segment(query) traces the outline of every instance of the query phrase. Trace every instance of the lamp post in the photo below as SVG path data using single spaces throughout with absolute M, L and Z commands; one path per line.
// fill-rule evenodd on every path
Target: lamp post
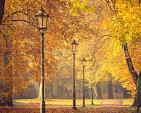
M 76 51 L 78 44 L 76 41 L 77 40 L 73 40 L 71 44 L 72 46 L 73 60 L 73 109 L 76 110 L 77 110 L 76 105 L 76 98 L 75 85 L 75 56 L 77 51 Z
M 83 107 L 85 107 L 85 71 L 86 59 L 83 57 L 81 61 L 82 62 L 82 66 L 83 76 Z
M 41 5 L 41 10 L 37 13 L 36 17 L 38 20 L 39 25 L 39 29 L 41 33 L 42 38 L 41 39 L 41 48 L 42 46 L 41 53 L 41 64 L 42 68 L 40 69 L 42 69 L 41 74 L 42 75 L 41 78 L 42 91 L 41 102 L 41 106 L 40 113 L 45 113 L 45 99 L 44 95 L 45 91 L 44 84 L 44 36 L 45 32 L 47 29 L 47 22 L 49 15 L 46 14 L 45 11 Z

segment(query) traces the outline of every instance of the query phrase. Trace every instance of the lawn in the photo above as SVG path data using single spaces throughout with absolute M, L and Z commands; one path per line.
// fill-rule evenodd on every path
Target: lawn
M 68 99 L 47 99 L 46 101 L 46 105 L 49 107 L 60 107 L 58 106 L 63 107 L 71 107 L 72 105 L 72 100 Z M 22 104 L 27 104 L 25 105 L 30 104 L 38 104 L 42 101 L 39 99 L 16 99 L 18 100 L 14 100 L 15 105 Z M 122 103 L 122 106 L 131 106 L 133 102 L 133 99 L 121 99 Z M 94 106 L 101 106 L 101 105 L 103 101 L 104 100 L 100 100 L 96 99 L 94 101 Z M 86 106 L 89 107 L 94 107 L 91 105 L 91 101 L 90 99 L 86 99 Z M 82 105 L 82 100 L 78 99 L 76 102 L 77 107 L 81 107 Z
M 46 99 L 46 106 L 47 108 L 51 108 L 66 107 L 72 107 L 72 100 L 68 99 Z M 16 99 L 18 100 L 14 100 L 14 103 L 16 107 L 27 107 L 25 108 L 30 107 L 38 107 L 39 109 L 39 103 L 40 105 L 41 101 L 40 99 Z M 94 99 L 94 105 L 91 105 L 91 101 L 90 99 L 86 99 L 86 107 L 93 107 L 91 108 L 96 107 L 94 108 L 98 107 L 102 107 L 101 106 L 105 107 L 102 103 L 104 103 L 105 100 L 102 100 Z M 124 107 L 130 107 L 132 105 L 133 101 L 133 99 L 120 99 L 121 103 L 122 103 L 121 106 Z M 82 105 L 82 100 L 78 99 L 76 102 L 77 107 L 80 107 L 81 109 Z M 110 107 L 116 107 L 116 103 L 114 106 L 112 103 L 110 105 L 111 100 L 108 101 L 106 100 L 108 106 L 107 107 L 110 106 L 108 107 L 112 106 Z M 114 101 L 117 99 L 113 100 Z
M 49 107 L 71 107 L 72 105 L 72 100 L 62 99 L 47 99 L 46 102 L 46 106 Z M 27 104 L 25 105 L 29 104 L 27 105 L 32 104 L 39 104 L 41 102 L 40 99 L 19 99 L 14 101 L 15 105 L 24 104 L 22 105 Z M 100 106 L 102 102 L 102 100 L 94 100 L 94 106 Z M 91 100 L 90 99 L 86 99 L 86 105 L 87 107 L 91 107 Z M 77 100 L 76 103 L 77 107 L 81 107 L 82 105 L 82 100 Z
M 46 108 L 47 113 L 133 113 L 133 111 L 129 106 L 132 104 L 133 100 L 131 99 L 125 99 L 121 100 L 123 106 L 113 107 L 115 106 L 110 106 L 106 107 L 102 106 L 102 104 L 103 100 L 94 100 L 94 106 L 91 105 L 91 100 L 89 99 L 86 100 L 86 108 L 83 108 L 82 105 L 82 100 L 77 100 L 77 106 L 78 110 L 76 111 L 72 110 L 72 100 L 62 99 L 47 99 L 46 102 Z M 39 113 L 40 111 L 40 99 L 16 99 L 18 100 L 14 100 L 15 107 L 0 107 L 0 113 Z
M 133 102 L 133 99 L 123 99 L 122 101 L 122 105 L 125 106 L 131 106 Z

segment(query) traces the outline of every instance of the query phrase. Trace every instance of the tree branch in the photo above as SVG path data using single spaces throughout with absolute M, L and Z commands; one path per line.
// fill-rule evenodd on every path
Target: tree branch
M 38 29 L 38 27 L 32 23 L 26 20 L 21 20 L 23 19 L 19 20 L 10 20 L 8 21 L 17 22 L 25 22 L 29 24 L 35 28 Z

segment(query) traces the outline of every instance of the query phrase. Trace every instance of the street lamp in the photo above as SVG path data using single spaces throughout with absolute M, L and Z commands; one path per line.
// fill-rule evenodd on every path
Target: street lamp
M 45 11 L 41 5 L 41 10 L 37 13 L 36 17 L 38 20 L 39 25 L 39 29 L 41 33 L 42 38 L 40 39 L 42 40 L 41 45 L 42 46 L 41 55 L 42 55 L 41 60 L 42 69 L 41 74 L 42 74 L 41 78 L 42 92 L 41 100 L 42 98 L 41 102 L 41 106 L 40 113 L 45 113 L 45 99 L 44 95 L 45 91 L 44 84 L 44 36 L 45 32 L 47 29 L 47 22 L 49 17 L 50 16 L 46 14 Z
M 77 110 L 76 105 L 76 99 L 75 86 L 75 55 L 77 51 L 78 42 L 77 44 L 76 40 L 73 40 L 71 44 L 72 46 L 73 60 L 73 109 L 76 110 Z
M 83 73 L 83 107 L 85 107 L 85 66 L 87 61 L 86 60 L 84 57 L 83 55 L 82 61 L 81 59 L 82 65 L 83 71 L 82 69 Z

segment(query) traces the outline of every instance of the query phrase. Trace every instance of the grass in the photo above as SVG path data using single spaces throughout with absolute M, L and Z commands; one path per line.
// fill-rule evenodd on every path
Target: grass
M 72 105 L 72 100 L 68 99 L 46 99 L 46 105 L 49 107 L 71 107 Z M 18 99 L 13 101 L 15 102 L 13 103 L 18 104 L 40 104 L 41 102 L 41 100 L 39 99 Z M 133 101 L 133 99 L 121 99 L 122 103 L 122 104 L 125 108 L 127 105 L 127 107 L 132 105 Z M 103 100 L 94 99 L 94 106 L 101 106 Z M 93 107 L 91 104 L 91 99 L 86 99 L 86 106 L 89 107 Z M 80 100 L 79 98 L 76 102 L 77 107 L 81 107 L 82 105 L 82 99 Z
M 135 110 L 127 107 L 132 104 L 133 100 L 131 99 L 121 99 L 124 106 L 115 107 L 111 105 L 112 106 L 105 107 L 101 106 L 103 100 L 94 100 L 94 106 L 91 105 L 91 101 L 90 99 L 86 99 L 86 108 L 83 108 L 82 105 L 82 100 L 78 100 L 76 101 L 78 110 L 76 111 L 72 110 L 72 100 L 62 99 L 47 99 L 46 101 L 47 113 L 136 113 L 134 112 Z M 39 105 L 41 101 L 40 99 L 16 99 L 18 100 L 14 100 L 15 106 L 13 107 L 0 107 L 0 113 L 39 113 L 40 111 L 40 107 Z
M 61 107 L 71 107 L 72 105 L 72 100 L 68 99 L 69 100 L 65 99 L 48 99 L 47 98 L 46 103 L 47 106 L 56 107 L 60 106 Z M 42 101 L 39 99 L 17 99 L 19 100 L 14 100 L 14 103 L 23 104 L 38 104 Z M 96 106 L 100 106 L 102 102 L 102 100 L 94 100 L 94 105 Z M 91 107 L 91 100 L 90 99 L 86 99 L 86 105 L 87 107 Z M 76 103 L 77 107 L 81 107 L 82 105 L 82 100 L 77 100 Z
M 133 102 L 133 99 L 123 99 L 122 101 L 122 105 L 125 106 L 131 106 Z

